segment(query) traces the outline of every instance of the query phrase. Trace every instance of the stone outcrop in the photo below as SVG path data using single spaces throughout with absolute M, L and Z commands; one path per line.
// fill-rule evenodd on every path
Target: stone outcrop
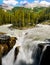
M 37 49 L 36 57 L 35 58 L 35 62 L 32 64 L 37 65 L 50 65 L 50 64 L 48 64 L 50 61 L 50 43 L 39 43 Z
M 16 37 L 12 37 L 8 36 L 4 33 L 0 33 L 0 65 L 2 65 L 2 57 L 4 56 L 12 49 L 16 42 L 17 38 Z M 15 48 L 14 55 L 14 63 L 16 59 L 19 52 L 19 46 Z
M 4 34 L 6 33 L 0 33 L 0 65 L 2 65 L 2 57 L 4 56 L 12 49 L 16 42 L 17 38 L 15 37 L 11 37 Z
M 45 43 L 43 44 L 39 44 L 39 46 L 41 49 L 41 53 L 40 58 L 39 65 L 50 65 L 50 43 Z
M 16 42 L 16 37 L 11 37 L 4 34 L 0 34 L 0 54 L 3 56 L 6 54 L 12 49 Z
M 21 46 L 19 46 L 15 48 L 14 55 L 14 63 L 16 61 L 18 53 L 19 53 L 19 47 Z

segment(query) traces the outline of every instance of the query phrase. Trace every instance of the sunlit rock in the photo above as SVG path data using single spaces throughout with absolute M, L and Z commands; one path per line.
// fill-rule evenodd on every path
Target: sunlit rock
M 10 37 L 10 40 L 8 44 L 11 49 L 15 44 L 17 39 L 16 37 Z
M 16 39 L 17 38 L 4 35 L 0 35 L 0 52 L 2 55 L 3 56 L 6 54 L 12 49 L 16 42 Z

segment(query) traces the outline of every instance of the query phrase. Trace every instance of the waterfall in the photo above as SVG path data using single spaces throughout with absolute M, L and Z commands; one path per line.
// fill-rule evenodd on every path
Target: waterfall
M 2 61 L 0 62 L 1 65 L 39 65 L 39 61 L 41 61 L 42 56 L 41 53 L 43 53 L 41 47 L 38 46 L 39 45 L 39 43 L 41 44 L 42 43 L 50 42 L 50 26 L 47 25 L 40 25 L 40 24 L 33 28 L 32 29 L 27 29 L 27 30 L 18 30 L 18 29 L 11 29 L 9 28 L 11 25 L 10 24 L 9 25 L 6 25 L 7 26 L 3 25 L 3 26 L 0 26 L 0 32 L 4 32 L 7 33 L 7 35 L 9 35 L 9 36 L 17 37 L 16 43 L 13 48 L 10 50 L 10 52 L 5 56 L 2 58 L 2 60 L 1 60 L 1 57 L 0 60 Z M 20 46 L 18 55 L 17 55 L 17 58 L 15 59 L 15 62 L 14 62 L 14 52 L 15 52 L 15 49 L 16 47 Z M 39 41 L 39 40 L 43 40 L 43 41 Z M 44 50 L 47 48 L 44 48 Z M 45 40 L 46 38 L 47 40 Z M 47 65 L 49 65 L 48 63 Z M 46 34 L 47 31 L 47 34 Z M 1 63 L 1 62 L 3 62 Z M 45 41 L 44 41 L 45 40 Z
M 39 57 L 39 55 L 37 52 L 37 48 L 39 52 L 42 51 L 38 49 L 38 45 L 40 41 L 34 41 L 33 43 L 32 39 L 27 39 L 26 41 L 23 37 L 23 40 L 19 50 L 19 54 L 18 55 L 15 63 L 13 64 L 16 65 L 37 65 L 38 61 L 39 61 L 36 57 L 37 53 Z M 24 41 L 25 41 L 25 42 L 24 43 Z M 37 63 L 36 64 L 36 62 L 37 62 Z
M 31 29 L 25 30 L 20 31 L 22 30 L 14 30 L 16 29 L 13 30 L 6 29 L 5 33 L 6 32 L 7 32 L 9 36 L 10 33 L 10 36 L 14 36 L 17 37 L 16 44 L 14 46 L 7 55 L 2 58 L 2 65 L 38 65 L 39 63 L 40 56 L 41 54 L 41 50 L 38 46 L 39 43 L 45 43 L 43 41 L 39 41 L 33 40 L 34 38 L 33 39 L 34 34 L 32 34 L 36 32 L 34 32 L 35 30 L 35 29 L 33 30 L 34 29 L 29 30 Z M 15 48 L 17 47 L 20 46 L 19 51 L 19 52 L 15 61 L 14 63 L 14 56 Z M 7 31 L 9 30 L 9 32 Z M 3 26 L 3 28 L 4 28 L 4 27 Z M 36 29 L 36 30 L 37 30 L 38 29 Z M 37 34 L 35 34 L 35 35 L 36 35 Z M 35 36 L 35 38 L 36 38 L 36 37 Z
M 20 33 L 18 37 L 17 36 L 18 40 L 16 40 L 16 44 L 14 45 L 13 49 L 11 49 L 9 53 L 5 56 L 2 58 L 2 65 L 37 65 L 38 61 L 37 62 L 38 58 L 37 60 L 36 55 L 40 56 L 39 55 L 38 53 L 37 55 L 37 48 L 39 52 L 40 52 L 38 48 L 38 44 L 42 41 L 32 41 L 32 39 L 27 39 L 29 38 L 26 39 L 25 35 L 26 37 L 25 33 L 27 32 L 23 32 L 21 33 Z M 17 47 L 20 46 L 18 55 L 17 56 L 15 63 L 14 61 L 14 52 L 16 47 Z
M 23 39 L 24 35 L 23 32 L 21 37 L 17 37 L 18 39 L 16 42 L 15 46 L 13 48 L 7 55 L 2 58 L 2 65 L 14 65 L 14 62 L 13 64 L 14 60 L 14 53 L 15 49 L 17 46 L 21 46 L 22 43 L 24 38 Z M 22 54 L 23 52 L 22 47 L 19 49 L 22 50 Z M 24 56 L 24 55 L 23 54 L 23 56 Z
M 50 44 L 46 44 L 43 49 L 42 52 L 39 63 L 39 65 L 50 65 Z

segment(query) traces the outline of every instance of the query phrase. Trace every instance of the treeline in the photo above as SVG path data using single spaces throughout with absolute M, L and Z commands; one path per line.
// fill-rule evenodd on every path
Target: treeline
M 22 27 L 31 26 L 35 25 L 44 21 L 50 20 L 50 7 L 46 8 L 41 8 L 37 9 L 39 8 L 29 9 L 22 7 L 16 7 L 14 8 L 10 11 L 6 11 L 1 8 L 0 9 L 0 25 L 5 24 L 11 23 L 12 24 L 17 27 Z

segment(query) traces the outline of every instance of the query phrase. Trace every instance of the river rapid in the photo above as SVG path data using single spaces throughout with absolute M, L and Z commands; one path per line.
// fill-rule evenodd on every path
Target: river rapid
M 17 38 L 16 43 L 9 53 L 5 56 L 2 58 L 2 65 L 38 65 L 39 61 L 40 60 L 36 58 L 38 46 L 39 43 L 44 43 L 49 42 L 44 40 L 49 39 L 50 39 L 50 26 L 48 25 L 37 24 L 37 26 L 31 29 L 21 30 L 16 29 L 12 29 L 8 28 L 13 24 L 7 24 L 9 25 L 4 25 L 0 26 L 0 32 L 4 32 L 8 34 L 5 35 L 13 36 Z M 14 51 L 16 47 L 17 47 L 20 46 L 18 55 L 16 60 L 14 63 Z M 39 52 L 40 52 L 40 51 L 39 50 Z M 38 56 L 39 58 L 39 55 Z

